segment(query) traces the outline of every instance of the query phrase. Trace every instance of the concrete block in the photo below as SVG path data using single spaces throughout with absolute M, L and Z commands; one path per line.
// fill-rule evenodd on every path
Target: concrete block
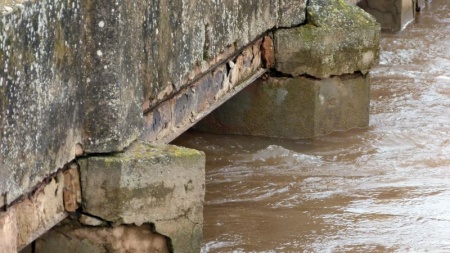
M 70 165 L 69 169 L 63 172 L 64 176 L 64 186 L 63 197 L 65 210 L 68 212 L 74 212 L 80 207 L 81 201 L 81 192 L 80 177 L 78 168 L 77 164 L 74 163 Z
M 11 208 L 6 212 L 0 212 L 0 253 L 18 253 L 17 246 L 17 239 L 18 231 L 15 213 L 15 209 Z
M 336 131 L 348 130 L 352 128 L 358 128 L 367 127 L 369 122 L 369 105 L 370 81 L 367 75 L 356 74 L 329 78 L 320 80 L 306 77 L 286 78 L 270 78 L 266 80 L 259 80 L 242 91 L 195 126 L 197 129 L 215 133 L 262 136 L 295 139 L 308 138 L 327 134 Z
M 334 75 L 351 74 L 358 71 L 365 73 L 379 61 L 379 26 L 371 16 L 359 8 L 351 4 L 336 0 L 330 1 L 312 1 L 307 8 L 307 24 L 298 28 L 277 30 L 274 34 L 276 63 L 275 67 L 277 71 L 290 75 L 297 76 L 306 74 L 318 78 L 327 78 Z
M 383 31 L 392 32 L 397 32 L 401 30 L 409 23 L 414 20 L 416 8 L 417 7 L 416 0 L 379 0 L 375 1 L 369 0 L 361 0 L 357 5 L 375 17 L 380 24 Z M 419 0 L 420 4 L 424 1 Z
M 169 253 L 170 242 L 166 237 L 154 232 L 152 226 L 147 224 L 140 226 L 131 226 L 123 225 L 115 227 L 83 227 L 71 224 L 68 224 L 56 227 L 47 233 L 36 241 L 36 253 L 95 253 L 130 252 L 140 252 Z M 174 251 L 177 252 L 189 252 L 187 251 Z
M 91 215 L 99 217 L 115 224 L 135 224 L 154 223 L 157 232 L 169 237 L 176 252 L 194 252 L 199 250 L 202 232 L 203 214 L 203 205 L 205 190 L 205 158 L 203 153 L 198 151 L 169 145 L 155 145 L 138 141 L 123 153 L 114 154 L 106 157 L 98 156 L 90 157 L 79 161 L 81 172 L 83 199 L 83 211 Z

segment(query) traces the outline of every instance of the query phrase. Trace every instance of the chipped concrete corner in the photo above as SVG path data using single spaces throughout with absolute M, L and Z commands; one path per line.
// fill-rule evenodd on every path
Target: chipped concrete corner
M 70 165 L 65 171 L 60 171 L 46 180 L 39 186 L 30 195 L 19 200 L 10 208 L 0 213 L 0 240 L 0 244 L 5 252 L 16 252 L 22 249 L 42 235 L 51 228 L 61 222 L 68 214 L 64 205 L 81 194 L 80 189 L 75 186 L 78 185 L 77 178 L 78 170 L 75 165 Z M 67 188 L 71 188 L 71 194 L 66 193 Z M 73 175 L 73 177 L 67 178 L 67 174 Z M 74 205 L 70 208 L 77 208 Z
M 135 252 L 189 252 L 199 252 L 202 237 L 203 217 L 203 206 L 205 190 L 205 156 L 202 152 L 185 148 L 162 144 L 153 144 L 139 141 L 133 144 L 125 152 L 106 156 L 98 156 L 86 158 L 79 160 L 81 174 L 82 196 L 82 208 L 77 211 L 78 221 L 68 221 L 53 230 L 37 241 L 41 253 L 57 244 L 61 252 L 92 252 L 90 249 L 79 251 L 80 245 L 89 245 L 94 248 L 102 249 L 109 248 L 114 252 L 124 252 L 132 249 L 128 247 L 139 247 L 146 244 L 154 250 L 159 247 L 161 251 L 140 250 Z M 126 238 L 122 238 L 123 245 L 111 239 L 117 237 L 123 233 Z M 154 240 L 164 240 L 164 245 L 154 244 Z M 130 246 L 134 240 L 135 245 Z M 102 250 L 96 252 L 106 252 Z

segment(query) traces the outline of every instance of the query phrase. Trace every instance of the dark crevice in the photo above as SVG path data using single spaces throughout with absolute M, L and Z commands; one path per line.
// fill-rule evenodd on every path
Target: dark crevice
M 353 73 L 349 73 L 338 75 L 334 75 L 330 76 L 330 78 L 334 77 L 338 77 L 343 80 L 350 79 L 355 78 L 353 77 L 359 76 L 366 77 L 368 73 L 364 74 L 360 71 L 356 71 Z
M 4 206 L 0 209 L 4 210 L 4 212 L 7 212 L 8 207 L 7 202 L 7 198 L 8 192 L 6 192 L 2 195 L 3 199 Z
M 150 230 L 154 233 L 158 235 L 162 236 L 166 239 L 166 243 L 167 249 L 168 249 L 170 253 L 173 253 L 174 251 L 173 244 L 171 238 L 158 232 L 157 233 L 156 227 L 154 223 L 145 223 L 150 226 Z
M 305 20 L 302 22 L 301 23 L 288 26 L 278 26 L 273 28 L 268 31 L 273 32 L 274 32 L 278 30 L 286 30 L 290 29 L 297 28 L 301 27 L 307 24 L 308 23 L 307 18 L 307 12 L 305 8 Z
M 138 141 L 139 141 L 139 138 L 130 143 L 128 146 L 123 148 L 123 150 L 119 151 L 114 151 L 96 152 L 92 152 L 84 151 L 85 153 L 81 156 L 77 157 L 76 160 L 84 158 L 95 157 L 113 157 L 124 153 Z
M 305 73 L 305 74 L 294 76 L 291 74 L 284 73 L 275 69 L 270 69 L 270 72 L 268 72 L 269 77 L 278 78 L 292 78 L 301 77 L 314 80 L 321 80 L 329 78 L 335 78 L 335 77 L 339 78 L 343 80 L 355 78 L 353 77 L 358 76 L 366 77 L 368 73 L 364 74 L 360 71 L 359 70 L 354 72 L 355 73 L 346 73 L 339 75 L 332 75 L 326 78 L 319 78 Z
M 33 241 L 31 244 L 31 251 L 32 253 L 36 253 L 36 241 Z
M 112 227 L 114 223 L 110 221 L 106 220 L 101 217 L 94 215 L 92 215 L 92 214 L 81 211 L 78 211 L 77 209 L 78 214 L 87 216 L 93 218 L 97 219 L 105 223 L 110 227 Z M 90 226 L 88 225 L 82 224 L 85 226 Z
M 79 159 L 93 157 L 112 157 L 117 155 L 122 154 L 126 151 L 125 150 L 123 151 L 116 151 L 101 153 L 102 152 L 96 153 L 87 153 L 83 156 L 76 158 Z
M 308 74 L 306 73 L 301 75 L 298 77 L 308 78 L 306 79 L 315 80 L 321 80 L 324 78 L 319 78 Z
M 287 78 L 291 78 L 295 77 L 291 74 L 284 73 L 273 68 L 269 70 L 268 74 L 270 77 L 279 78 L 283 78 L 283 77 Z
M 226 66 L 226 75 L 229 76 L 231 69 L 230 63 L 227 63 Z

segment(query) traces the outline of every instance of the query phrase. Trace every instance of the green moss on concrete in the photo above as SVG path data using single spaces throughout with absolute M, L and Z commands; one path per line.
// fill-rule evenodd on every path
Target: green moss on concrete
M 114 153 L 99 157 L 92 157 L 88 159 L 94 160 L 101 161 L 105 163 L 105 169 L 113 167 L 117 164 L 129 163 L 135 161 L 152 161 L 160 163 L 170 163 L 172 160 L 181 158 L 186 159 L 195 159 L 200 156 L 204 156 L 204 152 L 196 150 L 172 145 L 149 143 L 141 141 L 137 141 L 130 146 L 125 152 Z
M 377 24 L 376 20 L 370 15 L 363 11 L 355 5 L 346 3 L 344 0 L 311 0 L 309 6 L 307 6 L 307 23 L 311 24 L 318 27 L 328 27 L 357 26 L 365 26 L 367 25 L 372 26 Z
M 275 31 L 276 69 L 281 72 L 297 76 L 305 74 L 319 78 L 327 78 L 334 75 L 350 74 L 359 71 L 366 74 L 373 65 L 378 64 L 379 56 L 379 37 L 380 27 L 372 17 L 359 8 L 339 0 L 312 0 L 307 8 L 308 16 L 308 21 L 306 25 L 296 28 Z
M 179 158 L 183 157 L 188 159 L 193 158 L 204 155 L 204 153 L 200 151 L 192 149 L 177 146 L 173 145 L 159 144 L 149 143 L 141 141 L 137 141 L 131 145 L 132 146 L 122 153 L 116 153 L 109 156 L 99 158 L 108 163 L 119 162 L 127 162 L 135 160 L 139 160 L 148 161 L 156 159 L 161 159 L 165 158 L 170 161 L 171 157 Z

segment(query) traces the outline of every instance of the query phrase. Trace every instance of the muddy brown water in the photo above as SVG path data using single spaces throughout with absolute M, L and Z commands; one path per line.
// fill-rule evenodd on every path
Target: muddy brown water
M 338 133 L 310 140 L 294 141 L 235 136 L 221 136 L 190 132 L 176 140 L 176 144 L 203 150 L 207 155 L 205 219 L 203 252 L 450 252 L 450 0 L 434 0 L 405 31 L 397 34 L 383 34 L 381 45 L 382 49 L 380 65 L 372 71 L 373 82 L 371 96 L 371 122 L 369 128 Z

